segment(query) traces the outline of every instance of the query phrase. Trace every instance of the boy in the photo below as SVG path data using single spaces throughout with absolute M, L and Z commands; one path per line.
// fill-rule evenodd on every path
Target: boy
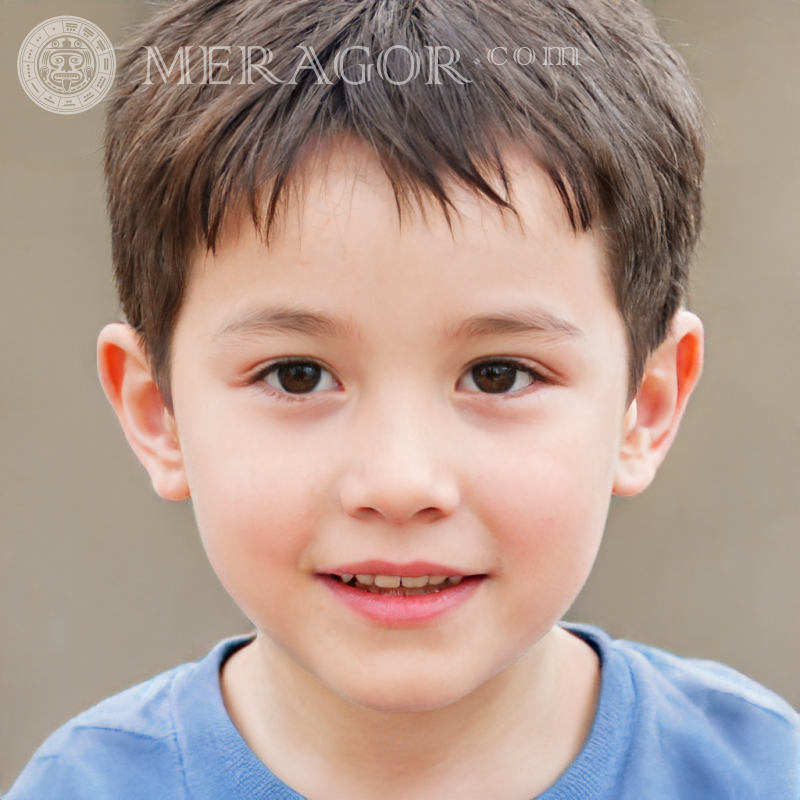
M 800 792 L 797 715 L 780 699 L 729 669 L 610 639 L 595 628 L 557 624 L 585 581 L 597 551 L 611 494 L 631 495 L 646 488 L 667 452 L 702 366 L 702 324 L 684 308 L 690 256 L 699 230 L 703 143 L 700 107 L 686 70 L 633 2 L 209 2 L 166 5 L 131 42 L 108 118 L 106 166 L 117 278 L 126 319 L 102 331 L 98 349 L 101 380 L 128 439 L 160 495 L 176 501 L 191 496 L 207 555 L 224 585 L 257 628 L 256 636 L 222 643 L 207 656 L 103 702 L 53 734 L 23 773 L 8 798 L 362 797 L 431 798 L 796 798 Z M 161 82 L 151 62 L 156 47 L 168 64 L 205 46 L 203 69 Z

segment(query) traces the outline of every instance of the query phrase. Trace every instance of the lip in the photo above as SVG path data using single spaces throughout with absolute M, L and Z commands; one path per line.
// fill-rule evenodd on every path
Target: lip
M 487 575 L 473 575 L 465 578 L 457 585 L 428 594 L 408 596 L 388 595 L 368 592 L 343 583 L 330 575 L 339 573 L 333 571 L 327 574 L 318 574 L 318 579 L 337 599 L 364 618 L 383 627 L 398 628 L 422 626 L 440 618 L 467 602 L 481 585 Z M 404 569 L 415 568 L 416 572 L 384 571 L 387 562 L 363 562 L 357 565 L 348 565 L 347 571 L 357 566 L 360 572 L 352 574 L 382 574 L 412 577 L 429 574 L 447 574 L 446 572 L 426 571 L 430 566 L 421 562 L 404 565 Z M 383 566 L 378 570 L 373 570 L 373 566 L 379 563 Z M 449 570 L 451 575 L 462 574 Z M 397 564 L 391 569 L 396 570 Z
M 401 564 L 394 563 L 382 560 L 369 560 L 356 563 L 348 564 L 321 571 L 320 574 L 334 575 L 351 574 L 368 574 L 407 577 L 419 577 L 425 575 L 448 576 L 464 576 L 475 573 L 464 572 L 454 568 L 431 562 L 417 561 Z

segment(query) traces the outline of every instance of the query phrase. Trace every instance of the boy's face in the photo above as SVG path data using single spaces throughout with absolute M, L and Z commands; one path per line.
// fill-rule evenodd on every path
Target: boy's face
M 215 256 L 198 256 L 174 337 L 172 383 L 177 434 L 202 538 L 213 567 L 238 605 L 287 657 L 335 692 L 367 707 L 409 710 L 442 706 L 472 692 L 543 639 L 572 603 L 590 571 L 603 532 L 623 431 L 628 377 L 626 335 L 592 235 L 572 233 L 555 190 L 541 170 L 522 162 L 514 186 L 526 231 L 465 193 L 458 193 L 453 235 L 437 209 L 398 220 L 393 192 L 376 163 L 356 148 L 341 148 L 311 184 L 301 215 L 291 209 L 269 250 L 261 246 L 251 226 L 230 235 Z M 359 571 L 363 574 L 475 576 L 434 594 L 403 598 L 343 585 L 336 575 Z

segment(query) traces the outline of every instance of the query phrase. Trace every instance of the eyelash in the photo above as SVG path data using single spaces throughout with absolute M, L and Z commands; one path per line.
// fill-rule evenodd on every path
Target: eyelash
M 282 401 L 291 402 L 306 401 L 309 396 L 320 392 L 313 391 L 302 393 L 295 393 L 274 388 L 266 382 L 268 376 L 284 366 L 299 365 L 313 365 L 329 375 L 339 387 L 339 381 L 335 377 L 332 370 L 322 363 L 314 359 L 290 357 L 274 361 L 258 371 L 251 380 L 250 384 L 257 384 Z
M 464 371 L 463 376 L 459 379 L 459 383 L 468 377 L 472 377 L 475 370 L 481 366 L 496 365 L 511 367 L 518 372 L 527 374 L 530 378 L 530 384 L 512 392 L 499 392 L 495 393 L 487 392 L 473 391 L 469 394 L 478 394 L 482 396 L 494 396 L 504 398 L 520 397 L 527 394 L 535 386 L 548 383 L 548 379 L 535 369 L 526 363 L 513 358 L 491 358 L 478 361 L 472 364 Z
M 466 378 L 473 376 L 474 370 L 482 366 L 495 365 L 512 367 L 518 372 L 526 373 L 531 379 L 529 384 L 512 392 L 492 392 L 470 391 L 469 394 L 484 395 L 496 395 L 500 397 L 517 397 L 528 393 L 531 387 L 548 383 L 548 379 L 535 369 L 523 362 L 512 358 L 494 358 L 480 360 L 468 366 L 458 381 L 459 385 Z M 287 402 L 305 401 L 310 395 L 320 392 L 313 391 L 301 393 L 295 393 L 273 387 L 266 383 L 266 378 L 283 366 L 294 365 L 314 365 L 329 374 L 339 387 L 341 386 L 331 370 L 322 363 L 313 359 L 293 358 L 287 358 L 272 362 L 257 372 L 250 381 L 251 384 L 260 384 L 273 395 Z

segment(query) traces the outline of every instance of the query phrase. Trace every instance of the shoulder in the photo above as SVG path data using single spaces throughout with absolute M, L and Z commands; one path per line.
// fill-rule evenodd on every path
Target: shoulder
M 171 800 L 185 797 L 182 767 L 171 703 L 172 688 L 176 681 L 189 677 L 197 665 L 190 662 L 106 699 L 68 722 L 51 735 L 34 755 L 6 796 L 5 800 L 96 800 L 124 797 L 128 800 L 142 800 L 156 797 Z
M 704 797 L 716 797 L 713 787 L 725 786 L 724 797 L 758 797 L 767 800 L 795 800 L 800 794 L 800 715 L 776 694 L 731 668 L 712 661 L 684 658 L 654 647 L 622 640 L 612 640 L 600 631 L 587 629 L 597 638 L 608 666 L 627 671 L 632 688 L 634 725 L 637 741 L 631 742 L 632 759 L 644 763 L 660 763 L 662 774 L 683 773 L 674 782 L 709 788 Z
M 734 746 L 755 736 L 754 743 L 770 741 L 771 745 L 786 749 L 786 757 L 797 763 L 800 750 L 800 716 L 787 702 L 770 690 L 729 667 L 714 661 L 681 657 L 657 648 L 633 642 L 619 641 L 613 643 L 613 648 L 627 659 L 644 700 L 663 703 L 663 713 L 674 707 L 692 715 L 681 719 L 683 728 L 692 723 L 713 727 Z
M 767 688 L 724 664 L 709 660 L 681 657 L 659 648 L 624 640 L 617 640 L 612 643 L 613 648 L 624 655 L 638 673 L 649 675 L 653 679 L 676 688 L 686 700 L 697 706 L 713 712 L 709 704 L 720 702 L 725 706 L 729 704 L 750 710 L 758 716 L 763 716 L 796 730 L 798 723 L 798 713 L 782 698 Z

